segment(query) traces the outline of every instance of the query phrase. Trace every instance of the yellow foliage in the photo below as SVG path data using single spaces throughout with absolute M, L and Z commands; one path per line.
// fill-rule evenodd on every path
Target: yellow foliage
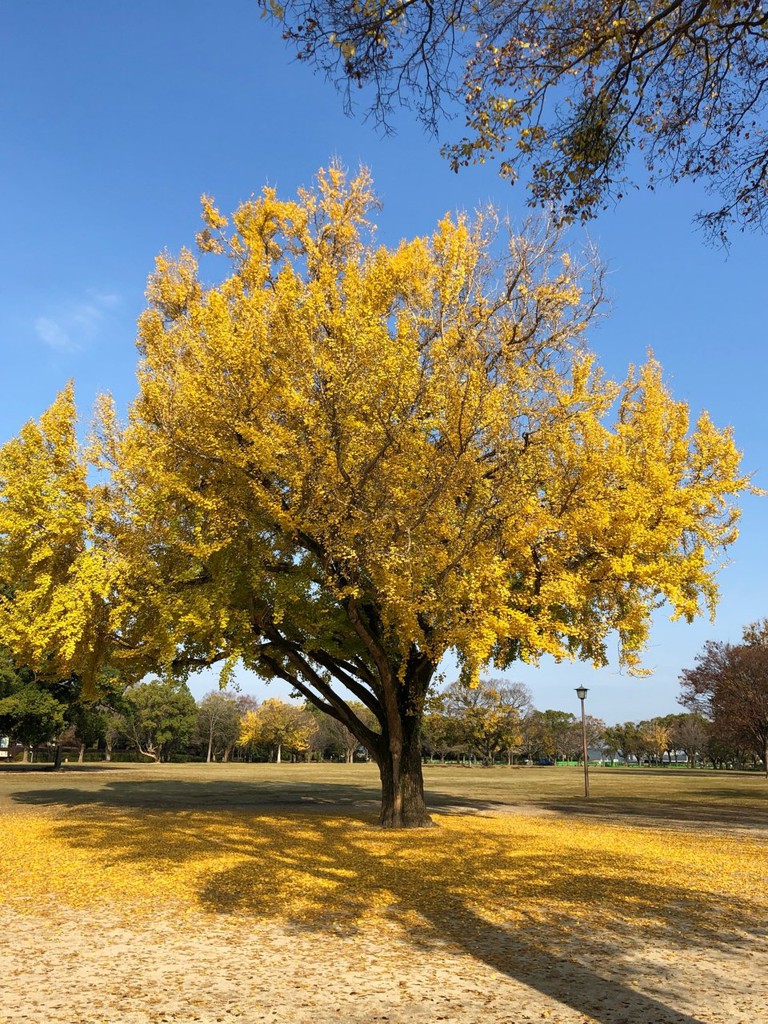
M 541 922 L 560 936 L 574 929 L 635 927 L 648 936 L 660 928 L 700 938 L 725 928 L 751 927 L 767 909 L 768 860 L 764 841 L 672 828 L 660 842 L 658 830 L 612 825 L 578 818 L 565 820 L 519 815 L 440 815 L 441 829 L 406 835 L 382 831 L 359 819 L 302 812 L 262 815 L 248 811 L 209 811 L 71 808 L 64 814 L 31 812 L 4 815 L 3 902 L 29 914 L 53 898 L 66 905 L 154 915 L 165 906 L 290 921 L 320 928 L 343 921 L 359 923 L 395 920 L 411 931 L 428 926 L 447 938 L 457 929 L 501 925 L 514 929 Z
M 307 749 L 312 735 L 316 728 L 315 721 L 305 709 L 273 698 L 264 701 L 257 710 L 245 712 L 242 722 L 238 744 L 248 747 L 263 746 L 275 751 L 281 748 L 302 752 Z
M 70 383 L 37 423 L 28 422 L 17 437 L 0 448 L 0 642 L 11 650 L 19 663 L 31 665 L 48 677 L 65 676 L 77 669 L 91 692 L 105 637 L 111 577 L 104 550 L 96 544 L 97 523 L 102 503 L 102 491 L 87 484 L 87 469 L 77 441 L 74 390 Z
M 177 639 L 194 635 L 204 647 L 254 652 L 254 628 L 298 629 L 326 647 L 348 602 L 373 603 L 401 659 L 413 644 L 436 662 L 449 647 L 460 651 L 470 674 L 492 659 L 582 656 L 602 663 L 607 631 L 618 630 L 625 664 L 634 669 L 647 638 L 651 609 L 663 598 L 685 619 L 715 605 L 717 553 L 735 538 L 734 495 L 747 486 L 731 436 L 703 418 L 691 431 L 686 406 L 670 398 L 653 359 L 620 386 L 605 379 L 580 341 L 593 309 L 580 273 L 548 238 L 512 238 L 508 260 L 493 261 L 493 218 L 443 218 L 432 235 L 385 249 L 365 241 L 374 200 L 367 171 L 349 181 L 337 166 L 320 172 L 317 188 L 285 203 L 269 188 L 234 212 L 232 235 L 208 198 L 203 213 L 230 268 L 219 285 L 203 287 L 192 255 L 159 259 L 141 326 L 141 391 L 120 451 L 135 507 L 177 559 L 164 562 L 163 575 L 194 574 L 194 565 L 215 568 L 214 583 L 200 606 L 191 590 L 180 600 L 162 587 L 166 610 L 157 612 Z

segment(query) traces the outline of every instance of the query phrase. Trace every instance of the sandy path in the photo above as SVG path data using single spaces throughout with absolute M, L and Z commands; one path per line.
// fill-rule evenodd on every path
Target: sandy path
M 764 1020 L 768 994 L 766 949 L 746 946 L 715 952 L 658 945 L 637 949 L 615 936 L 615 955 L 599 974 L 578 951 L 578 937 L 553 957 L 511 941 L 507 947 L 495 930 L 468 948 L 405 939 L 393 924 L 342 934 L 332 928 L 322 936 L 288 927 L 186 911 L 175 922 L 170 911 L 153 920 L 51 907 L 39 917 L 0 911 L 0 928 L 4 939 L 0 955 L 0 1005 L 5 1019 L 26 1024 L 139 1024 L 286 1021 L 298 1024 L 388 1021 L 392 1024 L 424 1024 L 439 1021 L 505 1024 L 543 1020 L 571 1024 L 598 1021 L 602 1024 L 753 1024 Z

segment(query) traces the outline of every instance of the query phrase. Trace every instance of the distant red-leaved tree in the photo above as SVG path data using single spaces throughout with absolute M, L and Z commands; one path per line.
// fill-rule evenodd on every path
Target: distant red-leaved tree
M 683 670 L 680 679 L 683 691 L 680 701 L 683 705 L 702 713 L 711 720 L 718 735 L 749 747 L 763 762 L 768 778 L 768 619 L 747 628 L 744 633 L 744 643 L 736 645 L 722 642 L 709 641 L 698 657 L 694 668 Z

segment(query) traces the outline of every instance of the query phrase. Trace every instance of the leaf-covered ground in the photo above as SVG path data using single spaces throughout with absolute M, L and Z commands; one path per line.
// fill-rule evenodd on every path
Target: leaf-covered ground
M 206 910 L 321 925 L 327 920 L 355 924 L 378 917 L 418 918 L 444 932 L 458 916 L 463 926 L 484 921 L 513 926 L 534 920 L 576 923 L 586 915 L 655 931 L 687 930 L 720 932 L 726 923 L 737 927 L 754 925 L 758 906 L 768 908 L 768 847 L 762 840 L 678 831 L 662 834 L 649 829 L 613 826 L 582 820 L 517 815 L 435 815 L 440 829 L 390 834 L 361 819 L 311 811 L 264 815 L 240 811 L 132 810 L 101 808 L 69 810 L 65 815 L 24 812 L 3 817 L 4 899 L 18 907 L 53 897 L 74 907 L 130 905 L 132 912 L 154 913 L 160 903 L 172 902 L 179 910 Z
M 759 829 L 751 835 L 699 827 L 649 828 L 578 815 L 486 812 L 437 814 L 440 829 L 403 833 L 381 832 L 368 814 L 342 809 L 127 806 L 52 801 L 43 806 L 20 803 L 2 813 L 2 917 L 7 965 L 0 991 L 15 1020 L 84 1022 L 213 1020 L 364 1021 L 553 1021 L 610 1024 L 752 1024 L 764 1018 L 768 907 L 768 843 Z

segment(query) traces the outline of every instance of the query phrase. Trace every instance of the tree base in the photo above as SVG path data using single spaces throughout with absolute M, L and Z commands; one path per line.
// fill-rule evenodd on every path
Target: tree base
M 401 762 L 399 772 L 394 771 L 391 759 L 386 759 L 379 765 L 382 784 L 382 799 L 379 823 L 382 828 L 391 829 L 415 829 L 435 827 L 435 823 L 429 815 L 424 796 L 421 757 L 417 746 L 415 755 Z
M 402 814 L 398 816 L 389 811 L 382 809 L 380 816 L 379 823 L 380 827 L 384 829 L 428 829 L 438 827 L 426 810 L 417 814 Z

